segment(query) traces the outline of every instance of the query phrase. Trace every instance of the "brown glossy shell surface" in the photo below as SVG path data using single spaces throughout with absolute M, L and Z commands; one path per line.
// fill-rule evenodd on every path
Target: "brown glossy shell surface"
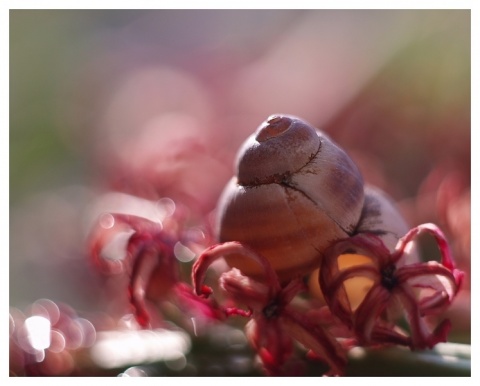
M 318 266 L 324 250 L 334 241 L 348 236 L 355 228 L 360 217 L 363 204 L 363 180 L 355 165 L 345 153 L 329 139 L 301 120 L 291 117 L 275 116 L 269 118 L 245 143 L 239 153 L 237 163 L 238 177 L 232 178 L 223 193 L 218 205 L 218 237 L 221 242 L 233 240 L 243 242 L 267 258 L 282 280 L 287 280 L 307 273 Z M 242 256 L 229 256 L 226 263 L 239 269 L 245 274 L 255 276 L 261 274 L 259 267 Z

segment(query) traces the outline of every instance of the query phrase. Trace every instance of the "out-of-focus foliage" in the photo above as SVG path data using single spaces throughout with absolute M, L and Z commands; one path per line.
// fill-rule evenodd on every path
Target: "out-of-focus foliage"
M 232 174 L 235 154 L 242 141 L 271 113 L 296 114 L 329 133 L 356 161 L 367 181 L 380 187 L 397 199 L 400 209 L 412 225 L 435 221 L 446 233 L 460 268 L 466 272 L 464 287 L 449 312 L 453 323 L 452 340 L 470 343 L 470 12 L 466 10 L 261 10 L 228 11 L 202 10 L 10 10 L 10 304 L 18 321 L 33 316 L 26 311 L 37 299 L 48 298 L 86 312 L 105 311 L 107 315 L 95 316 L 97 330 L 117 329 L 127 306 L 122 300 L 111 302 L 112 296 L 126 282 L 117 276 L 106 280 L 94 274 L 85 256 L 85 236 L 100 212 L 118 210 L 152 213 L 151 203 L 167 196 L 186 207 L 189 220 L 212 214 L 221 189 Z M 240 345 L 238 363 L 244 363 L 245 375 L 253 369 L 245 362 L 244 346 Z M 197 365 L 203 364 L 199 350 Z

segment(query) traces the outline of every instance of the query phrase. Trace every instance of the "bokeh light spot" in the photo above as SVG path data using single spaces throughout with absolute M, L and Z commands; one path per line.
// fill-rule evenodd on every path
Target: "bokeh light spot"
M 174 246 L 174 252 L 175 256 L 179 261 L 184 263 L 192 261 L 195 258 L 196 254 L 190 249 L 184 245 L 180 242 L 176 242 Z
M 28 340 L 31 346 L 37 350 L 43 350 L 49 347 L 51 342 L 51 335 L 50 331 L 51 325 L 50 321 L 46 318 L 42 316 L 33 316 L 25 319 L 25 326 L 28 333 Z
M 167 197 L 160 198 L 157 202 L 156 206 L 160 213 L 162 219 L 170 216 L 175 212 L 176 206 L 175 202 L 171 199 Z
M 115 220 L 113 216 L 109 213 L 103 213 L 100 217 L 99 222 L 100 226 L 105 229 L 109 229 L 113 227 L 115 223 Z
M 96 343 L 91 347 L 91 356 L 93 361 L 99 366 L 105 368 L 116 368 L 132 364 L 149 363 L 176 359 L 190 350 L 191 342 L 190 337 L 185 333 L 160 329 L 151 331 L 147 330 L 131 331 L 119 331 L 99 332 Z

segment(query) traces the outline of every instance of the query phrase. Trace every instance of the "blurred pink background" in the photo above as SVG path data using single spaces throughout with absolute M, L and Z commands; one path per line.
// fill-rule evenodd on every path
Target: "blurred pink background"
M 99 213 L 114 208 L 136 211 L 137 197 L 154 202 L 166 196 L 185 205 L 193 216 L 209 216 L 226 181 L 233 175 L 233 164 L 238 146 L 270 113 L 296 114 L 329 134 L 357 161 L 366 181 L 385 189 L 397 202 L 411 225 L 434 221 L 446 232 L 460 267 L 467 272 L 466 285 L 450 311 L 454 324 L 453 338 L 469 344 L 470 336 L 470 97 L 470 10 L 119 10 L 11 10 L 10 15 L 10 306 L 23 309 L 39 298 L 48 298 L 88 312 L 103 309 L 109 300 L 101 290 L 101 279 L 94 274 L 85 256 L 85 236 Z M 125 194 L 106 197 L 110 191 Z

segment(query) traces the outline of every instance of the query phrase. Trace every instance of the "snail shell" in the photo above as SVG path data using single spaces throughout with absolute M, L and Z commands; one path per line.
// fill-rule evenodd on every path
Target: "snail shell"
M 237 155 L 236 174 L 226 186 L 219 201 L 217 224 L 219 242 L 236 240 L 246 244 L 267 258 L 283 281 L 307 273 L 319 264 L 324 249 L 334 241 L 353 234 L 360 218 L 364 201 L 363 179 L 358 169 L 348 155 L 324 134 L 298 118 L 290 116 L 276 115 L 269 117 L 245 142 Z M 261 268 L 239 254 L 225 258 L 228 264 L 239 269 L 246 275 L 255 276 L 261 274 Z

